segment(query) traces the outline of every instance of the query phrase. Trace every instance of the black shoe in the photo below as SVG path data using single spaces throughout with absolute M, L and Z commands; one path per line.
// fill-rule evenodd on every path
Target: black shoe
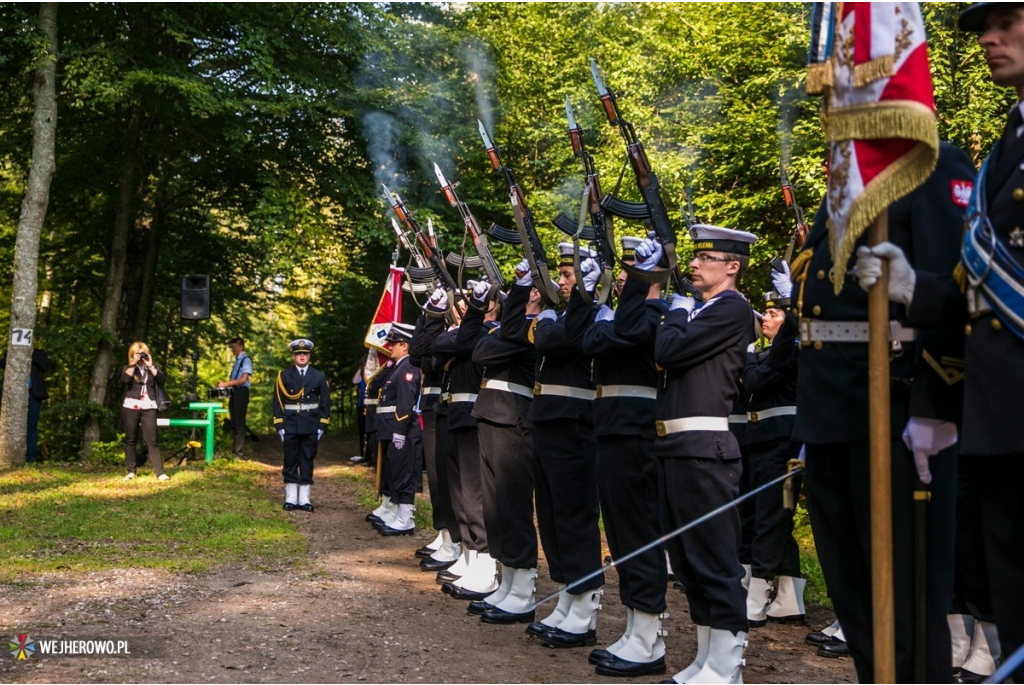
M 804 613 L 780 617 L 774 617 L 770 615 L 767 616 L 767 621 L 772 623 L 781 624 L 797 624 L 802 625 L 806 623 Z
M 372 523 L 383 523 L 382 519 L 371 512 L 365 516 L 365 521 Z
M 764 627 L 767 623 L 767 619 L 759 620 L 753 620 L 748 618 L 748 624 L 749 628 Z
M 420 560 L 420 567 L 422 571 L 430 571 L 428 572 L 442 571 L 449 568 L 455 564 L 457 560 L 447 561 L 439 561 L 429 556 Z
M 494 591 L 482 592 L 476 592 L 465 589 L 451 583 L 451 592 L 447 593 L 451 598 L 459 600 L 467 601 L 482 600 L 489 596 Z
M 684 586 L 682 582 L 682 581 L 677 580 L 672 583 L 672 587 L 677 590 L 681 591 L 681 592 L 685 590 Z
M 809 643 L 815 645 L 823 644 L 831 641 L 832 637 L 821 631 L 815 631 L 808 634 L 804 639 Z
M 482 622 L 490 624 L 507 625 L 518 623 L 531 623 L 535 617 L 535 610 L 521 613 L 508 612 L 497 607 L 493 607 L 492 609 L 482 614 L 481 617 Z
M 954 676 L 954 683 L 965 683 L 976 684 L 985 682 L 989 676 L 975 673 L 961 668 L 958 674 Z
M 844 657 L 849 655 L 849 649 L 846 642 L 833 637 L 830 641 L 819 645 L 817 651 L 817 655 L 821 657 L 834 658 Z
M 547 629 L 540 637 L 541 641 L 547 646 L 554 648 L 569 648 L 595 645 L 597 641 L 596 636 L 596 630 L 590 630 L 581 634 L 572 633 L 556 628 Z
M 412 536 L 415 532 L 415 527 L 403 530 L 391 528 L 387 526 L 384 526 L 378 529 L 378 533 L 384 537 L 401 536 Z
M 431 549 L 428 545 L 420 548 L 415 551 L 414 556 L 418 558 L 424 558 L 429 557 L 437 550 Z
M 539 637 L 545 632 L 552 629 L 552 628 L 541 622 L 533 622 L 526 628 L 525 632 L 530 635 Z
M 470 602 L 467 607 L 467 613 L 470 615 L 480 616 L 496 607 L 483 600 L 476 600 Z
M 311 502 L 306 504 L 301 504 L 296 506 L 300 510 L 311 513 L 315 510 Z
M 611 658 L 598 663 L 595 670 L 598 675 L 617 677 L 632 677 L 656 674 L 662 674 L 666 672 L 664 656 L 651 662 L 634 662 L 622 659 L 611 654 Z
M 286 502 L 285 502 L 282 508 L 286 511 L 292 511 L 298 508 L 298 505 L 294 503 Z
M 461 576 L 451 573 L 449 570 L 446 569 L 438 571 L 435 581 L 442 586 L 442 591 L 444 591 L 443 584 L 449 584 L 461 578 Z
M 593 650 L 592 650 L 588 656 L 588 663 L 592 665 L 596 665 L 602 661 L 610 659 L 614 657 L 614 654 L 603 648 L 598 648 Z

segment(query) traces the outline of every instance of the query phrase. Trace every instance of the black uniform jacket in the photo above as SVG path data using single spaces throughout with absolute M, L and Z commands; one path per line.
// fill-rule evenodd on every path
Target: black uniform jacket
M 802 336 L 797 395 L 798 411 L 792 439 L 806 445 L 868 441 L 868 352 L 866 343 L 811 341 Z M 974 169 L 966 154 L 954 146 L 942 144 L 936 169 L 921 187 L 889 206 L 889 241 L 901 247 L 915 269 L 950 274 L 959 260 L 959 242 L 963 226 L 964 202 L 960 188 L 973 183 Z M 959 378 L 954 374 L 951 384 L 926 359 L 931 358 L 945 370 L 963 366 L 956 359 L 962 327 L 947 327 L 919 331 L 918 341 L 902 343 L 902 350 L 890 362 L 891 427 L 894 435 L 900 435 L 910 416 L 955 420 L 960 404 Z M 867 321 L 867 296 L 854 277 L 848 275 L 838 297 L 828 276 L 832 263 L 827 226 L 827 213 L 823 203 L 801 254 L 813 249 L 807 268 L 796 267 L 794 295 L 801 318 L 825 321 Z M 903 305 L 890 304 L 890 319 L 912 327 Z M 857 260 L 854 254 L 844 269 L 849 273 Z M 857 246 L 867 242 L 864 234 Z
M 533 341 L 537 351 L 536 385 L 563 386 L 591 392 L 595 390 L 592 377 L 591 360 L 582 352 L 582 338 L 591 314 L 590 306 L 585 303 L 574 286 L 565 310 L 555 321 L 534 319 L 531 325 Z M 544 393 L 542 387 L 540 393 L 535 392 L 529 416 L 533 422 L 555 420 L 591 421 L 593 400 Z
M 758 416 L 758 412 L 783 407 L 796 407 L 798 345 L 797 340 L 797 323 L 793 314 L 787 314 L 786 320 L 782 325 L 770 347 L 759 352 L 750 352 L 747 356 L 747 364 L 743 374 L 742 383 L 743 390 L 749 394 L 748 404 L 749 420 L 747 424 L 746 437 L 748 444 L 756 444 L 791 437 L 795 415 L 785 414 L 763 418 Z
M 500 425 L 521 425 L 525 428 L 533 427 L 528 417 L 535 379 L 536 349 L 523 338 L 520 342 L 501 336 L 501 330 L 508 326 L 525 331 L 528 324 L 525 312 L 527 300 L 521 297 L 508 300 L 502 316 L 501 327 L 489 329 L 487 335 L 480 338 L 474 349 L 472 359 L 481 369 L 483 378 L 482 385 L 490 380 L 508 384 L 521 392 L 492 388 L 481 388 L 473 412 L 476 417 Z M 523 394 L 524 388 L 531 394 Z
M 432 345 L 437 336 L 444 332 L 445 324 L 442 318 L 429 317 L 422 313 L 418 318 L 409 350 L 410 363 L 421 370 L 422 380 L 420 407 L 421 412 L 433 411 L 439 400 L 443 371 L 435 368 L 434 359 L 431 353 Z
M 409 355 L 396 362 L 391 374 L 383 387 L 377 416 L 380 439 L 385 441 L 390 440 L 393 434 L 409 435 L 412 426 L 418 419 L 413 410 L 418 400 L 421 376 L 420 370 L 411 364 Z M 394 412 L 383 409 L 394 407 Z
M 301 376 L 296 366 L 290 366 L 278 373 L 272 404 L 275 431 L 284 429 L 286 433 L 299 435 L 315 433 L 321 429 L 326 431 L 330 418 L 330 395 L 328 383 L 324 372 L 307 365 L 305 375 Z
M 394 364 L 392 360 L 389 359 L 384 366 L 380 368 L 370 381 L 367 387 L 366 395 L 366 399 L 371 401 L 365 403 L 365 410 L 367 431 L 375 433 L 378 428 L 376 414 L 377 405 L 379 401 L 382 388 L 392 372 Z M 371 350 L 371 354 L 375 353 Z
M 636 397 L 625 394 L 615 395 L 610 387 L 608 397 L 604 393 L 604 386 L 637 386 L 657 392 L 659 374 L 655 366 L 653 336 L 649 336 L 644 343 L 634 343 L 616 334 L 614 321 L 595 321 L 589 324 L 583 337 L 583 353 L 593 358 L 595 382 L 598 388 L 598 395 L 593 407 L 593 415 L 595 436 L 638 435 L 650 440 L 655 439 L 655 398 Z
M 448 391 L 448 430 L 474 428 L 477 420 L 472 414 L 473 408 L 480 386 L 482 376 L 479 368 L 472 361 L 472 352 L 478 336 L 479 328 L 469 336 L 463 336 L 463 341 L 459 341 L 460 329 L 467 324 L 464 318 L 462 325 L 454 328 L 438 336 L 434 341 L 433 350 L 434 356 L 445 363 L 449 377 Z M 465 316 L 470 317 L 470 311 Z
M 999 455 L 1024 452 L 1024 433 L 1019 426 L 1020 388 L 1024 387 L 1024 342 L 1011 333 L 991 311 L 971 319 L 968 315 L 965 295 L 951 275 L 951 271 L 927 273 L 918 268 L 918 278 L 909 314 L 910 319 L 916 326 L 952 321 L 963 330 L 968 330 L 963 369 L 949 369 L 951 375 L 959 371 L 964 380 L 963 420 L 960 441 L 962 456 Z M 987 214 L 996 234 L 1008 253 L 1024 268 L 1024 248 L 1013 247 L 1010 241 L 1010 231 L 1024 229 L 1024 141 L 1019 139 L 1007 152 L 1014 161 L 1001 169 L 991 161 L 986 186 L 988 203 Z

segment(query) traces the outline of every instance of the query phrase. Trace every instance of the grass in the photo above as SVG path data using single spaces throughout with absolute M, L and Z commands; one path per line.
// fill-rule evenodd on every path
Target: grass
M 805 591 L 805 601 L 809 603 L 829 607 L 833 606 L 828 596 L 825 583 L 817 556 L 807 510 L 803 502 L 799 502 L 795 514 L 795 524 L 794 535 L 800 548 L 801 566 L 801 573 L 808 581 Z
M 90 571 L 129 567 L 161 568 L 173 571 L 199 572 L 220 564 L 243 563 L 265 568 L 301 558 L 307 543 L 277 504 L 258 484 L 265 468 L 256 463 L 218 460 L 211 466 L 199 465 L 170 469 L 171 481 L 158 482 L 149 470 L 130 482 L 123 481 L 124 470 L 55 463 L 0 472 L 0 582 L 13 582 L 22 574 L 61 571 Z

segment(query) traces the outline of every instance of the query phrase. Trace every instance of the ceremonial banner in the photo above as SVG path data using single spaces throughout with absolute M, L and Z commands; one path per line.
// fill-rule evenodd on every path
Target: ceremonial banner
M 406 271 L 402 268 L 392 265 L 384 287 L 384 291 L 364 340 L 364 345 L 370 349 L 363 372 L 363 376 L 367 383 L 375 376 L 390 357 L 390 344 L 385 339 L 390 331 L 393 323 L 402 319 L 402 293 L 401 284 Z
M 879 3 L 857 2 L 853 3 L 816 3 L 812 20 L 807 89 L 809 94 L 824 94 L 823 121 L 825 140 L 830 143 L 827 201 L 833 268 L 831 278 L 837 295 L 845 280 L 846 264 L 862 232 L 892 203 L 924 183 L 935 167 L 939 145 L 925 31 L 919 5 L 914 2 Z

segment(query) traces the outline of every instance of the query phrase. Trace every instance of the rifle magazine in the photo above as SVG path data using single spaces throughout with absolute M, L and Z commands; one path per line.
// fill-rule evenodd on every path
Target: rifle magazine
M 639 220 L 649 219 L 650 213 L 645 202 L 633 202 L 620 199 L 610 194 L 605 194 L 601 201 L 601 207 L 613 215 L 624 219 Z
M 488 235 L 503 243 L 515 245 L 519 245 L 522 244 L 522 240 L 517 232 L 505 228 L 495 223 L 490 226 L 488 230 Z
M 552 221 L 555 226 L 564 233 L 571 237 L 575 237 L 578 223 L 561 211 Z M 589 225 L 585 225 L 582 230 L 579 237 L 584 241 L 589 242 L 594 242 L 596 238 L 594 226 Z

